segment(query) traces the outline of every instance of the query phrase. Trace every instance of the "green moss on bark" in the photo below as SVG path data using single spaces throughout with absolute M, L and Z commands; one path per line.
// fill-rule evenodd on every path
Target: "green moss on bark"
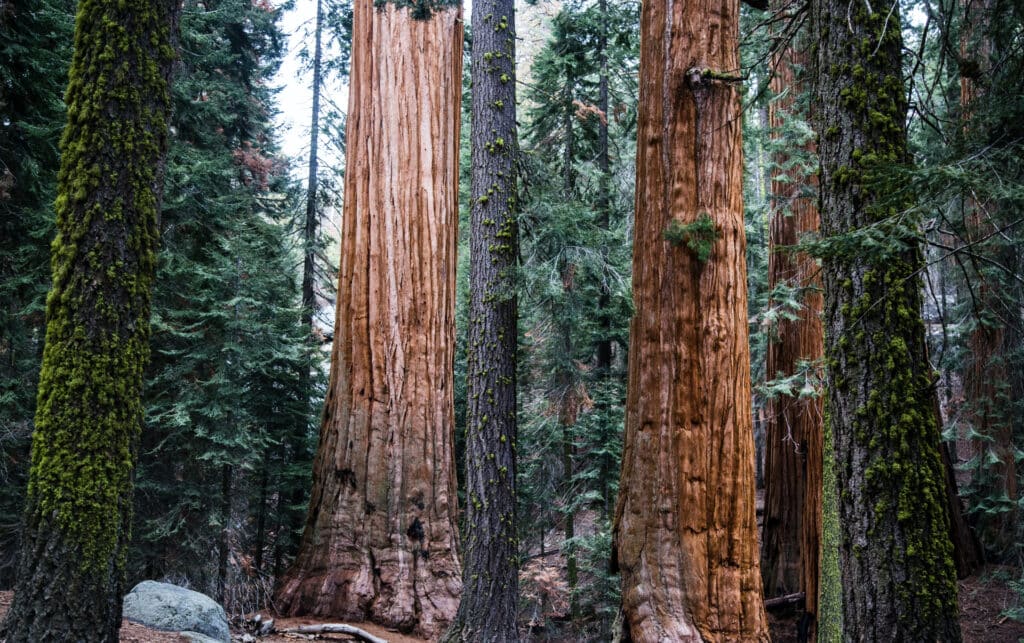
M 117 630 L 128 536 L 136 445 L 142 422 L 141 389 L 148 355 L 150 296 L 154 274 L 162 157 L 167 135 L 168 79 L 174 54 L 171 37 L 177 3 L 136 0 L 83 0 L 79 3 L 73 59 L 66 96 L 68 119 L 61 143 L 62 158 L 56 203 L 57 235 L 52 245 L 53 284 L 47 299 L 47 330 L 39 386 L 28 493 L 26 540 L 14 602 L 5 628 L 7 640 L 110 640 Z M 56 597 L 46 590 L 57 581 L 66 589 Z
M 853 5 L 831 0 L 816 0 L 811 9 L 818 49 L 817 82 L 822 180 L 822 252 L 826 291 L 826 354 L 829 367 L 828 427 L 834 446 L 842 583 L 843 635 L 849 640 L 958 640 L 956 585 L 949 532 L 938 422 L 934 412 L 918 276 L 924 263 L 916 240 L 917 222 L 911 213 L 912 198 L 894 178 L 909 160 L 905 127 L 906 104 L 901 76 L 901 44 L 898 12 L 874 11 L 865 3 Z M 827 574 L 831 550 L 826 548 L 823 568 Z

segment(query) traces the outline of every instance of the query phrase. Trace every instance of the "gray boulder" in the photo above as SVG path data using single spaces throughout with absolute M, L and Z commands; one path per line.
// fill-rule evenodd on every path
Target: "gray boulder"
M 203 635 L 220 643 L 230 643 L 230 632 L 224 608 L 206 595 L 171 584 L 152 581 L 143 581 L 137 585 L 124 598 L 123 617 L 146 626 L 166 631 L 193 632 Z

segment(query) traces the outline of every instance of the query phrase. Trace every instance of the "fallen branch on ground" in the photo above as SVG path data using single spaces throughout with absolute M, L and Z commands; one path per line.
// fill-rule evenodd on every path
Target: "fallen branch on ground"
M 327 624 L 305 625 L 293 628 L 281 629 L 275 630 L 279 633 L 318 634 L 327 633 L 341 633 L 353 635 L 371 643 L 388 643 L 385 639 L 380 638 L 360 628 L 346 624 L 337 623 L 335 624 Z
M 805 600 L 805 594 L 801 592 L 765 600 L 765 609 L 768 611 L 790 607 L 798 606 L 803 604 Z

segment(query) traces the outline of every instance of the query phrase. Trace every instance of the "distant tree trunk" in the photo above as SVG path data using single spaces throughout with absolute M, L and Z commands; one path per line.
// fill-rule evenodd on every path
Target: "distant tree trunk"
M 766 596 L 804 592 L 806 613 L 813 619 L 817 613 L 821 511 L 823 398 L 802 394 L 789 396 L 781 395 L 769 401 L 766 426 L 765 497 L 761 566 Z M 778 153 L 771 186 L 773 204 L 769 235 L 768 291 L 782 284 L 799 290 L 797 298 L 801 305 L 797 320 L 781 319 L 767 349 L 766 378 L 771 379 L 795 375 L 802 361 L 816 374 L 823 356 L 822 297 L 818 264 L 812 256 L 792 250 L 805 234 L 818 232 L 819 218 L 815 199 L 807 190 L 818 186 L 816 176 L 806 174 L 799 162 L 792 170 L 781 169 L 789 159 L 786 153 Z M 769 107 L 773 139 L 779 139 L 788 116 L 798 117 L 796 104 L 805 87 L 794 68 L 806 66 L 806 56 L 792 42 L 776 59 L 771 86 L 777 97 Z M 809 155 L 816 153 L 811 141 L 802 150 Z
M 319 163 L 320 101 L 322 86 L 322 37 L 324 22 L 323 0 L 317 0 L 314 32 L 313 79 L 307 188 L 302 237 L 303 245 L 303 269 L 301 287 L 301 321 L 308 331 L 309 354 L 311 359 L 318 359 L 320 354 L 316 322 L 317 302 L 316 298 L 318 237 L 320 226 L 320 212 L 317 206 L 319 183 Z M 279 531 L 275 540 L 275 561 L 284 556 L 285 550 L 293 548 L 295 535 L 302 529 L 303 515 L 300 508 L 306 500 L 306 490 L 287 476 L 280 476 L 278 509 L 283 512 L 284 531 Z M 302 423 L 291 430 L 288 448 L 293 462 L 306 462 L 309 458 L 309 424 Z M 313 363 L 302 360 L 299 375 L 299 389 L 306 398 L 308 419 L 313 417 Z
M 916 221 L 904 211 L 911 198 L 892 174 L 909 161 L 905 123 L 907 105 L 902 81 L 900 16 L 897 4 L 890 10 L 837 0 L 816 0 L 810 8 L 816 54 L 816 116 L 820 137 L 822 234 L 830 243 L 823 255 L 825 294 L 828 421 L 835 446 L 845 638 L 854 641 L 960 641 L 956 577 L 952 558 L 939 429 L 933 408 L 934 384 L 927 358 L 918 272 L 924 262 L 918 245 Z M 892 243 L 887 248 L 861 242 L 867 228 L 881 230 Z
M 232 478 L 232 467 L 225 463 L 221 468 L 221 495 L 219 513 L 219 517 L 221 524 L 218 546 L 218 562 L 216 583 L 217 595 L 217 601 L 224 605 L 226 598 L 228 567 L 228 562 L 230 551 L 230 529 Z
M 974 448 L 979 464 L 977 483 L 989 497 L 1007 497 L 1006 510 L 982 521 L 984 538 L 993 550 L 1008 552 L 1013 550 L 1018 520 L 1016 506 L 1018 496 L 1015 448 L 1013 441 L 1013 411 L 1003 400 L 1012 400 L 1007 358 L 1014 349 L 1006 331 L 1005 317 L 1020 317 L 1006 303 L 1006 293 L 982 270 L 976 270 L 979 283 L 976 295 L 978 309 L 973 311 L 976 325 L 968 340 L 968 366 L 964 373 L 964 389 L 969 405 L 969 418 L 975 432 L 986 438 L 974 441 Z M 961 106 L 967 134 L 980 134 L 972 123 L 972 114 L 985 95 L 984 76 L 991 73 L 992 40 L 990 34 L 992 0 L 961 0 L 964 13 L 961 40 Z M 969 195 L 965 199 L 967 241 L 980 244 L 974 251 L 981 253 L 992 253 L 992 244 L 980 243 L 997 229 L 998 204 L 990 201 L 981 202 Z M 1011 266 L 1013 261 L 997 257 Z
M 467 388 L 468 396 L 465 486 L 464 591 L 455 621 L 442 640 L 478 643 L 503 643 L 517 641 L 518 559 L 516 504 L 516 380 L 517 302 L 515 273 L 518 253 L 516 163 L 518 151 L 515 114 L 515 17 L 513 0 L 476 0 L 472 6 L 472 170 L 470 300 Z
M 599 0 L 599 11 L 601 18 L 597 54 L 600 67 L 599 80 L 598 108 L 602 115 L 598 124 L 598 167 L 600 171 L 598 201 L 598 226 L 605 232 L 610 231 L 611 199 L 611 169 L 609 147 L 609 123 L 610 117 L 608 53 L 608 0 Z M 606 381 L 611 378 L 612 358 L 612 332 L 611 291 L 609 279 L 602 277 L 597 308 L 597 314 L 600 332 L 596 346 L 596 358 L 595 369 L 597 378 Z M 605 451 L 601 456 L 599 472 L 604 515 L 610 518 L 612 509 L 611 489 L 613 466 L 611 455 Z M 599 417 L 607 424 L 608 405 L 605 395 L 601 395 L 598 404 Z M 601 251 L 605 261 L 608 262 L 609 248 L 602 246 Z
M 298 556 L 276 595 L 282 612 L 366 620 L 435 637 L 453 618 L 460 593 L 453 438 L 454 288 L 462 50 L 461 11 L 456 5 L 405 7 L 391 2 L 375 8 L 374 0 L 355 2 L 341 259 L 334 350 L 309 510 Z
M 74 51 L 67 94 L 68 118 L 64 133 L 56 204 L 57 234 L 52 246 L 53 284 L 47 302 L 47 332 L 40 377 L 22 551 L 14 599 L 1 634 L 8 642 L 73 641 L 117 641 L 125 576 L 126 548 L 131 526 L 132 478 L 143 415 L 141 400 L 143 372 L 149 356 L 150 304 L 158 239 L 158 217 L 170 101 L 168 88 L 178 4 L 129 0 L 84 0 L 79 4 Z
M 313 78 L 308 174 L 303 236 L 304 257 L 301 295 L 302 299 L 302 323 L 312 331 L 316 305 L 315 296 L 315 268 L 317 237 L 319 226 L 319 213 L 317 209 L 318 173 L 318 157 L 320 97 L 322 82 L 322 58 L 323 0 L 317 0 L 314 39 Z M 308 369 L 303 380 L 309 381 Z
M 626 429 L 619 497 L 615 516 L 614 539 L 623 590 L 623 607 L 633 641 L 768 641 L 768 631 L 762 600 L 755 511 L 742 183 L 742 156 L 738 48 L 738 2 L 714 0 L 697 3 L 646 1 L 642 8 L 635 245 L 633 269 L 635 313 L 631 327 Z M 666 233 L 674 229 L 677 241 L 666 241 Z
M 253 567 L 258 575 L 263 571 L 264 553 L 266 542 L 266 525 L 269 479 L 269 473 L 271 460 L 270 456 L 272 447 L 268 447 L 264 452 L 260 468 L 256 531 L 253 549 L 254 560 Z

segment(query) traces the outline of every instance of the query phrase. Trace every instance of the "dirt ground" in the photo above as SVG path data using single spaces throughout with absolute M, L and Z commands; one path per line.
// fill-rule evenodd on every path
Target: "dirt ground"
M 1013 643 L 1024 639 L 1024 624 L 1001 616 L 1002 611 L 1020 604 L 1020 596 L 1006 585 L 1006 578 L 1013 578 L 1008 569 L 989 567 L 976 576 L 964 580 L 959 583 L 959 595 L 961 610 L 961 626 L 965 643 Z M 186 643 L 187 639 L 175 633 L 158 631 L 124 620 L 120 637 L 121 643 Z M 794 643 L 798 641 L 796 634 L 798 614 L 770 614 L 771 639 L 776 643 Z M 350 641 L 356 639 L 342 634 L 323 634 L 312 637 L 308 635 L 276 633 L 257 639 L 261 643 L 296 643 L 300 641 Z M 350 623 L 392 643 L 423 643 L 427 640 L 405 635 L 369 623 Z M 330 621 L 305 618 L 276 619 L 275 628 L 282 629 Z M 5 615 L 12 598 L 12 592 L 0 592 L 0 619 Z M 233 640 L 241 640 L 241 631 L 233 631 Z

